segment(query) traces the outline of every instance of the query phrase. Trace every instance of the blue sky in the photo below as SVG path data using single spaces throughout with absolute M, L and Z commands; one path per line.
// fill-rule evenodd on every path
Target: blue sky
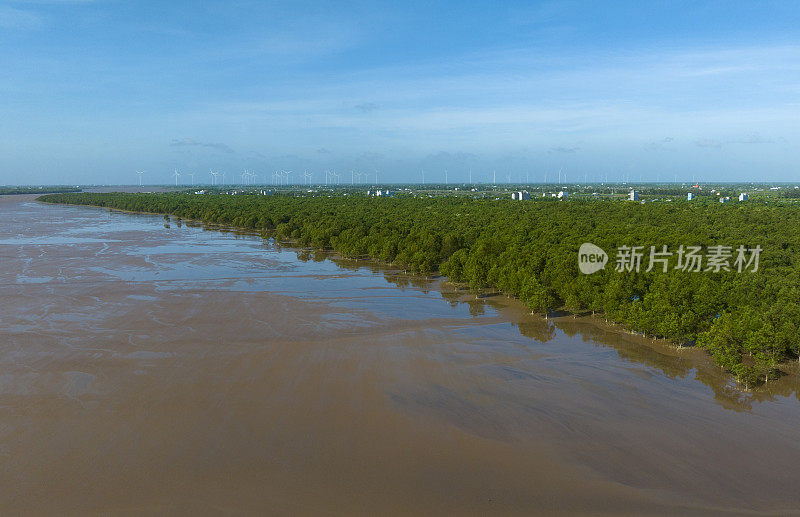
M 49 0 L 0 0 L 0 184 L 59 183 L 135 183 L 137 169 L 145 170 L 146 183 L 168 183 L 173 169 L 196 173 L 195 181 L 208 181 L 210 168 L 228 171 L 229 178 L 246 168 L 264 176 L 276 169 L 310 170 L 320 182 L 323 169 L 380 171 L 380 181 L 419 181 L 422 167 L 428 181 L 443 181 L 446 168 L 450 181 L 487 180 L 496 169 L 498 180 L 552 180 L 560 167 L 570 180 L 755 180 L 800 181 L 800 4 L 796 1 L 754 1 L 340 2 Z

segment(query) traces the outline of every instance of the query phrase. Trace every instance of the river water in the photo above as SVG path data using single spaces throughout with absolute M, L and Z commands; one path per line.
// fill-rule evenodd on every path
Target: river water
M 413 278 L 378 266 L 299 252 L 258 238 L 147 215 L 121 213 L 96 208 L 44 205 L 27 196 L 0 196 L 0 514 L 12 513 L 412 515 L 649 514 L 800 514 L 800 401 L 794 374 L 778 380 L 766 391 L 740 394 L 700 350 L 676 350 L 626 333 L 591 318 L 537 318 L 503 295 L 479 297 L 434 279 Z

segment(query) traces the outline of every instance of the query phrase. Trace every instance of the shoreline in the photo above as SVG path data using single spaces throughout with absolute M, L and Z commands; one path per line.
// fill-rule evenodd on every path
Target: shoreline
M 346 261 L 354 262 L 357 266 L 370 265 L 382 270 L 392 271 L 407 278 L 423 279 L 451 285 L 458 291 L 485 300 L 503 296 L 527 312 L 527 316 L 538 318 L 543 321 L 552 321 L 557 322 L 567 319 L 589 322 L 596 329 L 643 341 L 639 346 L 671 352 L 672 356 L 690 353 L 695 361 L 701 361 L 725 376 L 736 390 L 742 394 L 762 395 L 771 393 L 773 384 L 788 376 L 800 384 L 800 363 L 796 361 L 786 361 L 775 366 L 776 379 L 753 386 L 748 386 L 738 381 L 734 375 L 715 363 L 710 353 L 703 349 L 695 346 L 681 346 L 668 339 L 648 336 L 628 329 L 624 325 L 604 318 L 598 313 L 573 313 L 561 307 L 549 311 L 543 316 L 529 310 L 518 298 L 508 295 L 497 289 L 473 291 L 464 284 L 452 281 L 442 274 L 427 276 L 411 273 L 391 263 L 387 263 L 372 257 L 350 257 L 342 255 L 335 249 L 302 248 L 292 239 L 280 241 L 271 236 L 276 230 L 259 230 L 215 223 L 197 219 L 187 219 L 165 212 L 132 211 L 113 207 L 84 204 L 52 203 L 40 201 L 38 197 L 33 200 L 40 203 L 82 207 L 89 207 L 137 215 L 155 215 L 166 216 L 171 220 L 184 221 L 196 226 L 200 226 L 223 232 L 233 232 L 239 235 L 257 236 L 263 239 L 271 239 L 277 246 L 290 248 L 298 252 L 323 253 L 335 262 Z

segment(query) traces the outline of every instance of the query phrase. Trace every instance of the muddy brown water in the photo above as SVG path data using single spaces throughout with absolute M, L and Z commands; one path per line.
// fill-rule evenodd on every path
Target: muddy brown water
M 0 205 L 0 514 L 140 514 L 439 515 L 800 514 L 800 409 L 796 377 L 786 375 L 766 391 L 743 395 L 699 350 L 675 350 L 600 324 L 590 318 L 538 319 L 504 296 L 479 298 L 436 280 L 412 278 L 372 265 L 300 253 L 254 237 L 164 221 L 163 217 L 36 203 L 31 196 L 5 196 Z

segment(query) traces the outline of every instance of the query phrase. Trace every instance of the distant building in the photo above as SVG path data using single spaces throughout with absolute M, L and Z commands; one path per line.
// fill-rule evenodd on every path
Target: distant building
M 732 199 L 729 197 L 721 197 L 719 200 L 720 203 L 726 203 L 730 201 Z
M 367 195 L 370 196 L 383 197 L 387 197 L 394 196 L 395 192 L 388 190 L 376 190 L 374 191 L 367 191 Z
M 517 201 L 526 200 L 530 200 L 530 195 L 528 192 L 524 191 L 520 191 L 518 192 L 513 192 L 512 195 L 512 200 L 519 200 Z
M 747 201 L 749 197 L 747 193 L 741 193 L 739 196 L 739 201 Z
M 639 201 L 639 192 L 635 190 L 631 190 L 629 194 L 629 198 L 627 198 L 631 201 Z
M 569 194 L 568 193 L 566 190 L 563 190 L 558 193 L 557 197 L 564 200 L 568 199 Z
M 690 191 L 687 195 L 687 200 L 690 201 L 694 199 L 695 198 L 695 194 L 691 192 Z

